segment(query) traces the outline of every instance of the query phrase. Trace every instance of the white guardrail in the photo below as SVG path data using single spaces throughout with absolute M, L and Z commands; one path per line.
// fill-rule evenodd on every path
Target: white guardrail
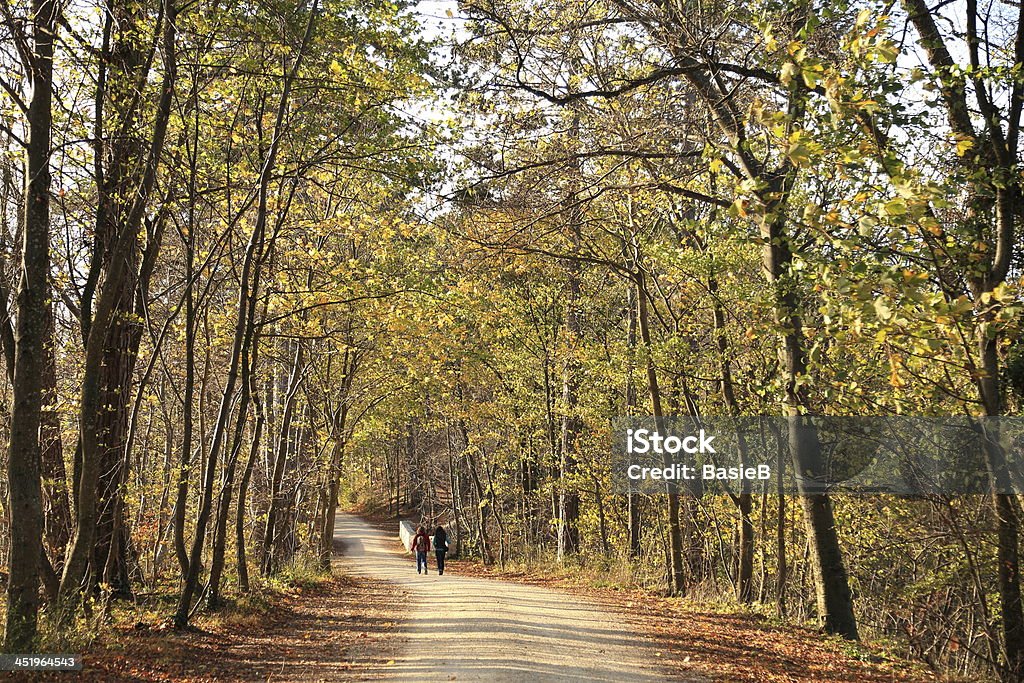
M 399 527 L 399 536 L 405 548 L 411 552 L 411 546 L 413 537 L 415 536 L 416 530 L 415 526 L 410 521 L 401 521 Z

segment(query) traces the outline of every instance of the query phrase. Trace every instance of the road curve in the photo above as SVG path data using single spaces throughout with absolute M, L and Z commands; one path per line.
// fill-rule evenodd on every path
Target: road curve
M 429 576 L 416 575 L 414 559 L 404 551 L 396 533 L 386 534 L 353 515 L 338 514 L 334 537 L 344 549 L 340 563 L 347 573 L 388 580 L 407 593 L 407 619 L 401 629 L 402 644 L 394 662 L 369 673 L 372 678 L 403 682 L 442 681 L 494 681 L 498 683 L 528 681 L 594 681 L 647 683 L 668 680 L 659 673 L 654 646 L 634 632 L 620 614 L 568 593 L 498 580 L 459 576 L 456 569 L 438 577 L 431 557 Z

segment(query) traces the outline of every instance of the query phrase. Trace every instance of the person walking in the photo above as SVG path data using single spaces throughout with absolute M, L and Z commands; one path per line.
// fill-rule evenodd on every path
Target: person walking
M 416 535 L 413 537 L 411 545 L 412 549 L 416 554 L 417 566 L 417 573 L 420 574 L 422 565 L 422 573 L 427 575 L 427 553 L 429 552 L 431 543 L 430 538 L 423 526 L 419 526 Z
M 439 525 L 434 533 L 433 542 L 436 558 L 438 574 L 443 576 L 445 565 L 445 559 L 448 548 L 447 532 Z

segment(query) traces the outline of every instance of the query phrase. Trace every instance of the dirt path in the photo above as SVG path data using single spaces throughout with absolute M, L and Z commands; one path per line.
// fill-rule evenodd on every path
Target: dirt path
M 348 574 L 387 580 L 406 593 L 407 619 L 400 632 L 397 658 L 374 671 L 364 662 L 359 668 L 372 676 L 394 681 L 631 681 L 644 682 L 663 681 L 652 644 L 635 633 L 620 614 L 597 605 L 584 603 L 570 594 L 522 584 L 454 575 L 437 576 L 432 556 L 429 576 L 416 575 L 414 561 L 402 550 L 396 534 L 387 535 L 354 516 L 342 514 L 337 519 L 335 540 L 343 546 L 342 564 Z

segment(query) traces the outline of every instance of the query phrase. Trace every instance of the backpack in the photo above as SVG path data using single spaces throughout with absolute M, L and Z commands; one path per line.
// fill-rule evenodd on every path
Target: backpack
M 416 537 L 415 542 L 415 546 L 418 551 L 423 552 L 427 551 L 429 542 L 428 538 L 425 534 L 421 534 Z

